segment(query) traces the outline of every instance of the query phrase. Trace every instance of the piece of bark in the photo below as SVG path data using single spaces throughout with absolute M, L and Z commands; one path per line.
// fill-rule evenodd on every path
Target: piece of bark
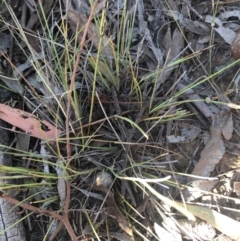
M 19 222 L 20 217 L 18 213 L 19 212 L 19 208 L 14 206 L 14 205 L 1 198 L 0 199 L 0 241 L 20 241 L 18 240 L 24 241 L 26 240 L 24 227 L 22 222 Z M 11 166 L 12 162 L 10 154 L 6 154 L 7 148 L 3 147 L 9 145 L 9 139 L 8 134 L 6 130 L 1 128 L 4 126 L 4 122 L 0 119 L 0 165 L 4 165 Z M 5 184 L 7 184 L 6 180 L 2 179 L 2 176 L 8 175 L 5 173 L 0 173 L 0 187 Z

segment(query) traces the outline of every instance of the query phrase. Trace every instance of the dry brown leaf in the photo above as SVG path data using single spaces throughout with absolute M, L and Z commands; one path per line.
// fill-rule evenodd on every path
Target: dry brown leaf
M 169 51 L 172 45 L 171 30 L 171 29 L 169 25 L 166 33 L 163 39 L 162 46 L 163 44 L 163 47 L 167 50 L 165 51 Z
M 191 182 L 191 186 L 188 186 L 183 192 L 184 197 L 187 202 L 196 200 L 198 198 L 202 196 L 207 192 L 210 192 L 216 185 L 219 181 L 220 180 L 195 180 Z
M 206 15 L 205 22 L 212 24 L 215 24 L 216 27 L 214 29 L 225 41 L 226 43 L 231 44 L 232 44 L 235 37 L 236 37 L 236 33 L 232 30 L 229 28 L 224 26 L 222 21 L 218 18 L 215 16 Z
M 169 143 L 174 143 L 189 142 L 194 140 L 200 133 L 201 132 L 201 128 L 195 124 L 195 125 L 193 124 L 192 126 L 184 127 L 181 131 L 181 135 L 172 135 L 166 136 Z
M 96 15 L 97 14 L 104 9 L 106 4 L 106 0 L 99 0 L 95 9 L 94 14 Z
M 112 40 L 103 34 L 100 33 L 100 29 L 99 29 L 92 23 L 90 23 L 88 30 L 88 36 L 91 41 L 92 41 L 95 48 L 98 49 L 100 48 L 100 54 L 102 54 L 105 58 L 111 62 L 110 60 L 113 58 L 114 54 L 113 45 Z M 67 15 L 73 29 L 73 30 L 78 32 L 78 42 L 80 43 L 82 39 L 82 36 L 83 30 L 88 20 L 87 18 L 83 16 L 78 14 L 77 12 L 73 10 L 69 10 Z
M 233 56 L 235 59 L 239 59 L 240 57 L 240 47 L 239 49 L 240 43 L 240 34 L 237 34 L 232 43 L 231 48 L 231 52 Z
M 202 151 L 200 159 L 194 169 L 192 173 L 194 175 L 205 177 L 209 177 L 210 173 L 214 170 L 216 164 L 220 161 L 223 156 L 225 152 L 225 148 L 221 135 L 220 119 L 214 119 L 212 125 L 211 134 L 211 138 L 210 140 Z
M 16 149 L 26 152 L 28 152 L 29 148 L 30 138 L 30 136 L 25 133 L 17 133 L 17 138 Z
M 133 233 L 132 234 L 132 229 L 130 228 L 126 219 L 124 215 L 122 214 L 117 205 L 115 202 L 114 196 L 112 192 L 109 192 L 106 202 L 106 204 L 108 208 L 108 212 L 113 215 L 116 219 L 118 223 L 118 224 L 122 229 L 125 232 L 130 236 L 132 237 Z
M 207 119 L 211 119 L 213 118 L 213 114 L 211 110 L 207 104 L 203 102 L 199 101 L 193 101 L 193 103 L 199 110 Z M 194 90 L 193 90 L 182 84 L 180 84 L 179 83 L 178 88 L 180 91 L 185 90 L 184 93 L 187 99 L 194 100 L 201 100 L 201 97 L 199 95 L 195 94 Z
M 41 120 L 36 116 L 30 113 L 17 109 L 11 107 L 3 104 L 0 104 L 0 119 L 1 119 L 7 122 L 12 125 L 21 129 L 26 132 L 30 135 L 43 140 L 47 140 L 56 138 L 63 132 L 54 126 L 48 122 L 44 120 Z
M 9 34 L 6 34 L 1 32 L 0 35 L 0 49 L 1 53 L 0 51 L 0 56 L 2 55 L 2 51 L 4 53 L 6 53 L 8 48 L 9 48 L 11 43 L 10 44 L 9 37 L 10 39 Z
M 39 44 L 38 37 L 35 32 L 30 29 L 26 28 L 23 27 L 24 32 L 27 40 L 30 46 L 38 53 L 40 53 L 42 49 L 41 48 Z
M 173 68 L 174 67 L 168 67 L 168 64 L 175 61 L 178 57 L 179 59 L 179 55 L 184 46 L 184 40 L 182 34 L 178 28 L 175 29 L 172 36 L 171 35 L 171 28 L 169 27 L 165 36 L 163 40 L 163 45 L 166 50 L 167 56 L 166 55 L 166 60 L 164 64 L 164 68 L 161 74 L 160 75 L 160 79 L 161 79 L 160 83 L 162 83 L 171 75 Z
M 129 226 L 127 220 L 120 210 L 116 203 L 114 198 L 114 194 L 106 188 L 102 186 L 98 186 L 94 185 L 93 188 L 94 189 L 102 192 L 106 194 L 107 196 L 105 204 L 107 208 L 107 213 L 109 214 L 116 219 L 118 224 L 124 232 L 126 232 L 131 238 L 133 234 L 132 231 L 132 230 Z
M 21 96 L 23 96 L 24 92 L 24 89 L 19 80 L 15 77 L 10 77 L 5 75 L 1 75 L 0 78 L 9 88 L 10 89 L 14 92 L 18 93 Z
M 44 17 L 45 19 L 52 8 L 53 0 L 47 0 L 37 1 L 37 4 L 35 1 L 31 1 L 27 0 L 29 1 L 25 1 L 30 11 L 31 15 L 31 16 L 28 22 L 27 27 L 28 28 L 32 30 L 35 24 L 38 25 L 41 21 L 44 22 Z M 36 9 L 37 11 L 34 10 Z M 44 12 L 44 14 L 42 13 Z M 42 11 L 43 9 L 43 12 Z
M 239 241 L 240 241 L 240 222 L 234 220 L 209 208 L 204 207 L 195 205 L 192 205 L 186 204 L 187 210 L 193 214 L 194 215 L 206 221 L 217 229 L 221 232 L 234 240 Z M 179 203 L 182 207 L 186 207 L 183 204 Z
M 234 182 L 233 184 L 233 188 L 239 198 L 240 194 L 240 182 Z
M 65 203 L 67 194 L 66 193 L 66 184 L 65 177 L 66 179 L 65 174 L 63 168 L 61 166 L 61 160 L 59 160 L 55 163 L 57 164 L 56 168 L 56 172 L 58 177 L 58 182 L 57 187 L 59 195 L 60 201 L 60 207 L 63 207 Z
M 233 130 L 233 124 L 232 113 L 230 112 L 229 111 L 228 116 L 225 123 L 224 124 L 223 128 L 222 129 L 222 133 L 224 137 L 226 140 L 230 140 L 232 136 Z

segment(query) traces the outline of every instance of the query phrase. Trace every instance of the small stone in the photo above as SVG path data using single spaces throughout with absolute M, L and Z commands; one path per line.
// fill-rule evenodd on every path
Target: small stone
M 235 59 L 240 59 L 240 33 L 238 34 L 237 34 L 232 43 L 231 50 L 232 54 Z
M 113 181 L 113 178 L 111 174 L 104 171 L 97 173 L 96 177 L 95 182 L 97 186 L 101 186 L 109 188 L 111 185 Z

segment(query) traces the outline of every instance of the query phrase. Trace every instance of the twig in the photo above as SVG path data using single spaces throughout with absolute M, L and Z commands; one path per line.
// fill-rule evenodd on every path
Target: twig
M 69 165 L 71 157 L 71 149 L 69 137 L 70 132 L 69 131 L 69 126 L 70 120 L 69 115 L 70 117 L 71 101 L 71 97 L 73 90 L 74 85 L 75 83 L 76 75 L 80 59 L 81 53 L 83 49 L 85 42 L 88 30 L 89 27 L 96 7 L 98 3 L 98 0 L 96 0 L 94 4 L 87 22 L 86 25 L 80 45 L 79 53 L 78 54 L 75 62 L 70 84 L 68 96 L 67 100 L 66 121 L 66 140 L 67 160 L 67 165 Z M 69 179 L 66 183 L 66 187 L 67 191 L 66 194 L 66 199 L 64 207 L 63 217 L 63 221 L 66 226 L 66 229 L 68 226 L 68 233 L 71 227 L 71 229 L 74 235 L 72 237 L 70 232 L 69 234 L 72 239 L 77 241 L 78 240 L 74 232 L 68 219 L 68 212 L 70 201 L 70 192 L 71 186 L 70 181 Z
M 36 207 L 26 203 L 20 202 L 18 200 L 11 197 L 5 194 L 1 191 L 0 192 L 0 197 L 9 202 L 10 203 L 14 204 L 14 205 L 22 207 L 24 209 L 26 209 L 39 214 L 54 218 L 55 219 L 62 221 L 63 219 L 64 218 L 60 215 L 52 211 L 44 210 L 46 209 L 38 208 Z
M 24 209 L 26 209 L 39 214 L 51 217 L 58 220 L 63 222 L 68 232 L 68 233 L 73 241 L 78 241 L 78 240 L 70 223 L 68 219 L 69 218 L 64 215 L 62 216 L 52 211 L 49 211 L 44 209 L 38 208 L 26 203 L 20 202 L 17 200 L 5 194 L 1 191 L 0 192 L 0 197 L 10 203 L 21 207 Z

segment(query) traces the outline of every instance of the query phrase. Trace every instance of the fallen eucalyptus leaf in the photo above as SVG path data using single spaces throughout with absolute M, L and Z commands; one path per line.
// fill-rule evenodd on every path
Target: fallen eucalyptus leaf
M 195 205 L 191 205 L 187 204 L 183 205 L 184 204 L 179 203 L 182 207 L 186 206 L 188 211 L 192 213 L 194 215 L 204 220 L 213 226 L 221 232 L 231 238 L 237 241 L 240 241 L 240 222 L 237 221 L 230 218 L 211 209 L 204 207 Z

